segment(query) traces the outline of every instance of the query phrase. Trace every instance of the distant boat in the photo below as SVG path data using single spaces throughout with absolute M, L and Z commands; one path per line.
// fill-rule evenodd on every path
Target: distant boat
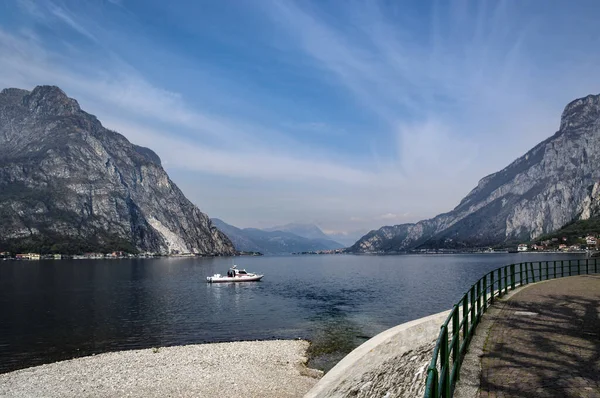
M 222 276 L 221 274 L 215 274 L 206 278 L 208 283 L 238 282 L 246 282 L 259 281 L 265 276 L 257 274 L 248 272 L 244 269 L 237 269 L 237 265 L 233 265 L 233 267 L 229 269 L 226 276 Z

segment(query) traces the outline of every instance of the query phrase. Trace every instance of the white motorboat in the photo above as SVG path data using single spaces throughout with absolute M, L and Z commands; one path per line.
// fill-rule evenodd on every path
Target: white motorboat
M 226 276 L 219 274 L 215 274 L 206 278 L 208 283 L 236 282 L 245 282 L 260 281 L 264 275 L 257 274 L 248 272 L 244 269 L 237 269 L 237 265 L 233 265 L 233 267 L 229 269 Z

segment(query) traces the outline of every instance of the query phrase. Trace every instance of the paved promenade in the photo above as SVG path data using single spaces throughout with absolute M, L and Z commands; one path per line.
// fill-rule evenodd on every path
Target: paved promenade
M 481 378 L 480 397 L 600 397 L 600 275 L 584 275 L 553 280 L 530 286 L 518 292 L 507 301 L 496 314 L 483 349 L 481 360 Z

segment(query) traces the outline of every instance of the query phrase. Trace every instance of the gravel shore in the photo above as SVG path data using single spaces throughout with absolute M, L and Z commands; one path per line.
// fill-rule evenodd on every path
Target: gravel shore
M 306 353 L 309 343 L 301 340 L 277 340 L 205 344 L 116 352 L 81 358 L 34 367 L 0 375 L 0 397 L 274 397 L 302 397 L 321 377 L 323 373 L 305 367 Z

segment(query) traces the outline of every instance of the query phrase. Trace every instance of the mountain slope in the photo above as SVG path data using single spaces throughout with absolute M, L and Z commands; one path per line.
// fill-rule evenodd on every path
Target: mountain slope
M 276 231 L 290 232 L 296 235 L 309 239 L 330 239 L 320 228 L 313 224 L 288 223 L 289 224 L 267 228 L 263 228 L 263 230 L 271 232 Z
M 273 232 L 277 231 L 288 232 L 301 237 L 320 242 L 322 245 L 328 249 L 335 249 L 345 247 L 340 243 L 335 241 L 329 236 L 324 233 L 318 226 L 311 224 L 290 223 L 285 225 L 268 228 L 264 228 L 263 231 Z
M 231 254 L 235 251 L 229 239 L 214 227 L 207 216 L 189 201 L 171 180 L 163 169 L 158 156 L 152 150 L 131 144 L 124 136 L 103 127 L 96 117 L 81 110 L 76 101 L 54 86 L 40 86 L 31 91 L 16 89 L 7 89 L 0 91 L 0 225 L 0 247 L 18 250 L 77 252 L 88 250 L 113 250 L 133 248 L 138 250 L 164 253 L 177 252 L 190 252 L 202 254 Z
M 241 229 L 226 223 L 219 219 L 212 219 L 213 223 L 230 238 L 237 250 L 244 251 L 257 251 L 266 254 L 287 254 L 297 252 L 328 250 L 343 247 L 339 243 L 324 239 L 310 239 L 288 232 L 277 230 L 273 231 L 269 231 L 253 228 L 247 228 Z
M 600 95 L 590 95 L 568 104 L 563 112 L 559 131 L 535 147 L 501 171 L 483 178 L 473 190 L 451 211 L 417 223 L 383 227 L 376 231 L 371 231 L 349 248 L 349 252 L 401 251 L 419 247 L 452 247 L 483 246 L 514 242 L 521 240 L 528 241 L 538 236 L 555 230 L 575 219 L 589 217 L 586 213 L 594 185 L 600 178 Z

